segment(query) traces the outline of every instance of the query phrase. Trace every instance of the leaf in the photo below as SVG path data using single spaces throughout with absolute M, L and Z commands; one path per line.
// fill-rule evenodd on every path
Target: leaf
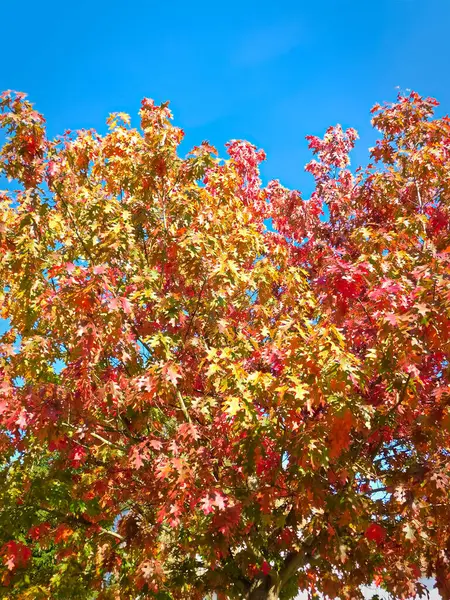
M 214 498 L 214 505 L 220 510 L 224 510 L 226 506 L 225 501 L 225 497 L 221 494 L 217 492 L 216 491 Z
M 161 372 L 166 380 L 176 386 L 179 379 L 181 379 L 181 373 L 179 368 L 176 364 L 172 363 L 167 363 L 163 368 Z
M 225 411 L 228 415 L 232 417 L 236 415 L 243 408 L 242 403 L 238 397 L 232 397 L 227 399 L 225 403 Z
M 213 499 L 208 495 L 202 499 L 201 504 L 201 509 L 205 515 L 207 515 L 213 512 L 215 504 Z
M 0 552 L 3 556 L 3 560 L 5 565 L 9 571 L 12 571 L 19 567 L 24 567 L 30 559 L 32 554 L 31 550 L 24 544 L 15 540 L 11 540 L 3 545 Z
M 158 451 L 162 449 L 162 443 L 158 440 L 150 440 L 148 443 L 149 446 L 155 450 Z
M 386 532 L 383 527 L 376 523 L 371 523 L 368 527 L 365 532 L 365 537 L 370 540 L 375 542 L 379 547 L 383 543 L 386 537 Z
M 128 299 L 126 298 L 121 298 L 121 302 L 124 313 L 128 315 L 132 313 L 132 307 Z
M 21 429 L 25 429 L 27 425 L 29 417 L 29 416 L 26 410 L 22 409 L 16 421 L 17 426 Z
M 339 456 L 342 452 L 348 448 L 351 442 L 351 438 L 350 435 L 353 424 L 353 416 L 350 410 L 346 409 L 343 413 L 335 418 L 330 429 L 330 447 L 329 451 L 331 459 Z
M 97 275 L 101 275 L 106 273 L 107 270 L 105 265 L 97 265 L 93 267 L 93 273 Z
M 146 455 L 145 450 L 141 445 L 133 446 L 130 452 L 130 464 L 134 469 L 139 470 L 145 463 L 144 459 L 147 459 Z
M 405 523 L 403 527 L 403 532 L 404 530 L 405 537 L 408 541 L 413 542 L 416 540 L 416 533 L 410 523 Z

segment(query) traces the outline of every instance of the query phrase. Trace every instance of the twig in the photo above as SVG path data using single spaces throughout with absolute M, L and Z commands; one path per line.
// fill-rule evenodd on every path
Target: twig
M 124 541 L 125 539 L 123 536 L 118 533 L 111 530 L 106 529 L 102 527 L 100 529 L 102 533 L 110 535 L 121 541 Z
M 181 408 L 184 415 L 187 420 L 191 425 L 193 423 L 189 414 L 183 398 L 180 391 L 178 389 L 177 393 L 178 399 L 179 399 Z

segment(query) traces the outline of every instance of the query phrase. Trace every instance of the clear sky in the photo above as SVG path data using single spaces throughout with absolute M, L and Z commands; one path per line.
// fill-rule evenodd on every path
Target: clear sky
M 25 91 L 47 119 L 51 136 L 70 128 L 94 127 L 102 131 L 109 112 L 126 111 L 136 118 L 141 98 L 147 96 L 159 101 L 170 99 L 176 122 L 186 130 L 185 149 L 207 138 L 223 152 L 223 144 L 231 138 L 245 138 L 264 148 L 269 156 L 263 167 L 264 180 L 278 177 L 285 185 L 310 191 L 312 178 L 303 171 L 309 156 L 304 135 L 323 133 L 327 126 L 338 123 L 359 129 L 361 137 L 353 162 L 363 162 L 372 139 L 369 110 L 375 102 L 395 99 L 396 86 L 439 98 L 444 113 L 450 112 L 449 46 L 450 0 L 303 0 L 203 2 L 135 0 L 24 0 L 1 2 L 3 60 L 0 67 L 0 88 Z

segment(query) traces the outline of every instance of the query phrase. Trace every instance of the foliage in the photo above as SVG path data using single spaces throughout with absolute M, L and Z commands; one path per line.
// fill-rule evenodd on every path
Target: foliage
M 372 164 L 351 174 L 348 157 L 357 136 L 355 131 L 330 128 L 323 139 L 308 137 L 315 159 L 307 167 L 317 184 L 309 200 L 273 181 L 263 188 L 257 167 L 265 155 L 246 142 L 231 141 L 226 161 L 206 142 L 181 159 L 177 151 L 184 133 L 172 124 L 168 106 L 142 101 L 140 130 L 131 127 L 128 115 L 112 114 L 106 136 L 90 131 L 67 132 L 55 141 L 47 140 L 43 119 L 21 93 L 2 95 L 0 122 L 8 136 L 1 153 L 1 169 L 17 188 L 0 193 L 0 308 L 9 325 L 0 342 L 0 539 L 2 598 L 200 599 L 216 591 L 219 598 L 293 598 L 300 589 L 333 597 L 358 597 L 360 585 L 375 582 L 400 598 L 421 592 L 420 576 L 435 574 L 442 597 L 450 598 L 449 407 L 450 272 L 449 263 L 450 120 L 433 116 L 435 101 L 412 94 L 391 105 L 374 107 L 373 123 L 382 135 L 371 152 Z M 276 231 L 265 229 L 270 218 Z

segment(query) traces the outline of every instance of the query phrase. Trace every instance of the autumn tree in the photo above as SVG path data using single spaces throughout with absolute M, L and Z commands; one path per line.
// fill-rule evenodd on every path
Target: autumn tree
M 349 171 L 349 155 L 357 136 L 353 129 L 329 128 L 323 139 L 308 137 L 315 159 L 306 167 L 316 180 L 315 191 L 307 201 L 275 180 L 263 188 L 257 169 L 265 154 L 244 141 L 230 141 L 226 161 L 206 141 L 182 159 L 177 151 L 184 132 L 173 125 L 167 104 L 142 103 L 139 129 L 132 128 L 127 114 L 112 114 L 106 136 L 86 129 L 48 140 L 43 118 L 22 95 L 8 92 L 1 97 L 0 123 L 8 135 L 1 151 L 0 168 L 10 183 L 0 196 L 0 311 L 8 326 L 0 341 L 0 542 L 2 597 L 22 599 L 202 599 L 216 592 L 219 599 L 290 599 L 302 590 L 331 597 L 359 598 L 361 585 L 375 582 L 399 598 L 421 592 L 420 577 L 434 576 L 442 596 L 450 599 L 450 510 L 449 495 L 450 399 L 449 376 L 450 304 L 450 120 L 433 116 L 435 101 L 412 94 L 391 105 L 374 107 L 373 123 L 380 133 L 367 168 Z

